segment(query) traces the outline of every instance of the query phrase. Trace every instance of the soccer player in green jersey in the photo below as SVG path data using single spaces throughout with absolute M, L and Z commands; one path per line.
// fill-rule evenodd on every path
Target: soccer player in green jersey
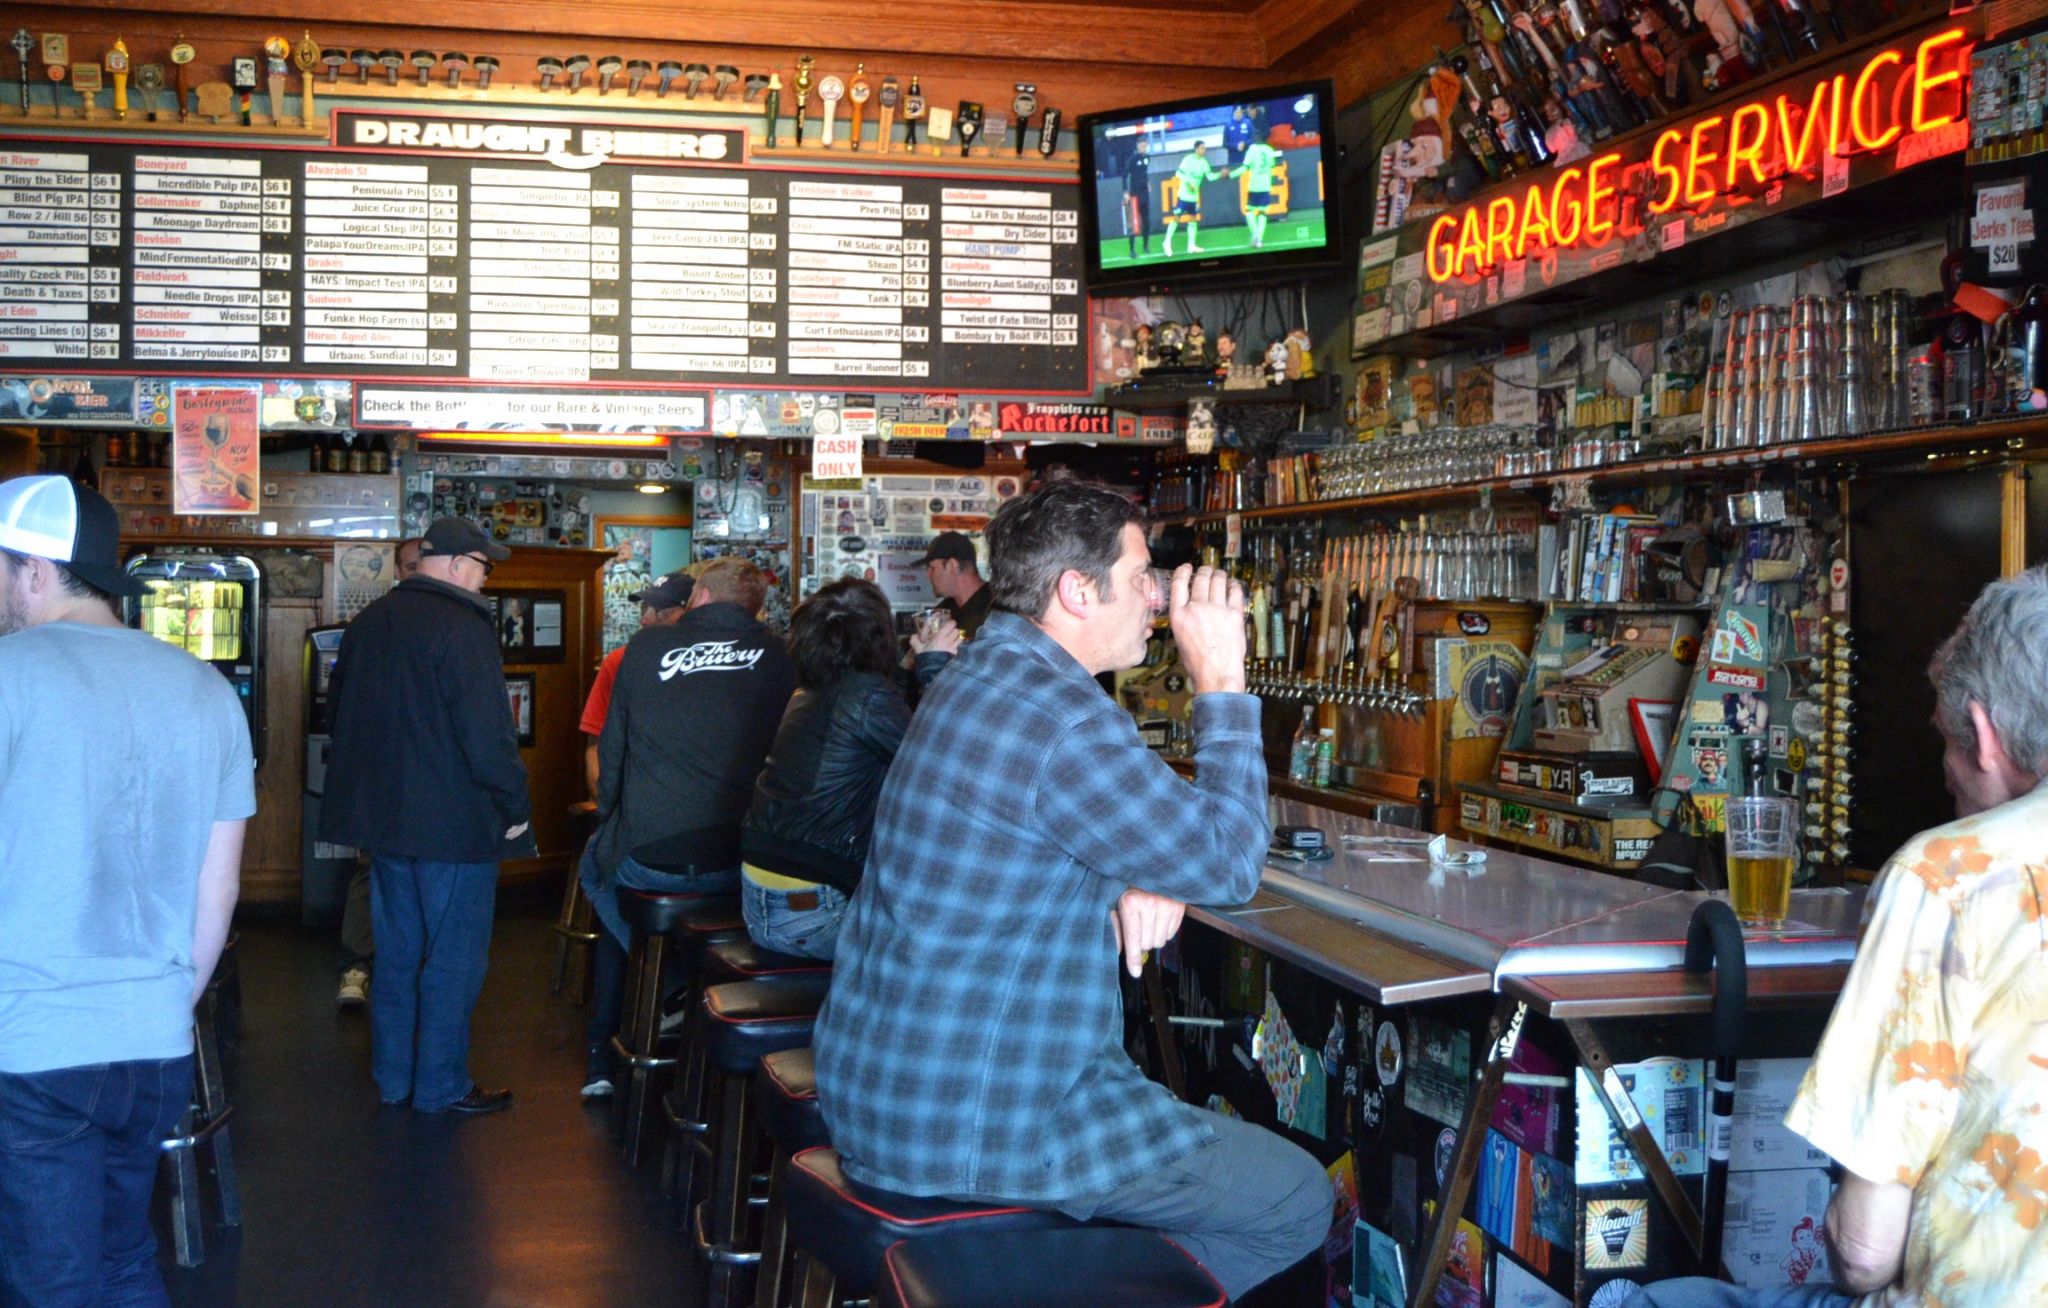
M 1252 248 L 1261 248 L 1268 220 L 1266 209 L 1273 204 L 1272 183 L 1274 172 L 1282 161 L 1281 154 L 1263 139 L 1248 148 L 1242 165 L 1232 171 L 1231 178 L 1250 173 L 1244 211 Z
M 1179 163 L 1175 173 L 1178 183 L 1175 211 L 1181 222 L 1165 224 L 1164 254 L 1174 255 L 1173 238 L 1177 227 L 1185 227 L 1188 239 L 1186 253 L 1203 253 L 1197 241 L 1200 221 L 1200 196 L 1202 184 L 1218 176 L 1206 154 L 1207 142 L 1197 141 Z

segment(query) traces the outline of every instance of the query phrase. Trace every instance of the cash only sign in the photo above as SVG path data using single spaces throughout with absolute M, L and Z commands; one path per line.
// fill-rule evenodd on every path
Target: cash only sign
M 1556 277 L 1559 256 L 1593 252 L 1588 272 L 1622 260 L 1627 243 L 1641 242 L 1640 256 L 1682 245 L 1689 232 L 1709 232 L 1749 207 L 1772 208 L 1797 184 L 1816 189 L 1809 199 L 1827 198 L 1848 188 L 1850 165 L 1893 172 L 1967 147 L 1971 32 L 1953 23 L 1919 37 L 1888 44 L 1835 69 L 1788 80 L 1617 148 L 1552 170 L 1537 179 L 1437 215 L 1428 225 L 1424 264 L 1433 283 L 1471 282 L 1535 258 L 1546 282 Z

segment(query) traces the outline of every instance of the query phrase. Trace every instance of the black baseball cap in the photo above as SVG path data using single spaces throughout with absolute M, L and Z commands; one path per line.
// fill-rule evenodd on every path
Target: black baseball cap
M 658 609 L 681 607 L 688 603 L 694 589 L 694 579 L 688 573 L 679 571 L 662 576 L 630 598 L 643 606 Z
M 84 583 L 116 597 L 138 597 L 147 591 L 145 584 L 123 571 L 120 561 L 118 516 L 110 503 L 96 491 L 60 475 L 30 475 L 0 481 L 0 548 L 57 562 Z
M 947 530 L 933 537 L 924 555 L 916 561 L 916 566 L 923 566 L 935 561 L 949 559 L 972 564 L 976 563 L 977 558 L 973 542 L 962 533 Z
M 481 553 L 490 560 L 501 561 L 509 558 L 511 551 L 509 547 L 494 541 L 480 528 L 468 520 L 452 516 L 435 519 L 421 538 L 420 551 L 421 556 L 452 556 Z

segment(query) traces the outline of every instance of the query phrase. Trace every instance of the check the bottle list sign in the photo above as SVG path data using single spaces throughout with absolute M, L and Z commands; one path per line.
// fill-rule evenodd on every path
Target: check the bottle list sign
M 1054 246 L 1072 246 L 1078 241 L 1078 211 L 1056 208 L 1048 191 L 948 186 L 941 195 L 940 330 L 945 344 L 975 345 L 1075 346 L 1079 337 L 1078 313 L 1056 312 L 1055 299 L 1077 294 L 1077 279 L 1054 277 Z
M 93 173 L 86 154 L 0 151 L 0 361 L 83 360 L 119 357 L 120 324 L 92 321 L 92 304 L 119 302 L 119 269 L 93 263 L 97 251 L 109 257 L 118 249 L 121 215 L 119 174 Z
M 438 244 L 453 245 L 458 222 L 452 189 L 433 186 L 427 166 L 337 160 L 311 160 L 303 165 L 302 350 L 306 364 L 369 368 L 455 363 L 453 348 L 435 348 L 434 327 L 453 328 L 453 314 L 436 315 L 428 260 Z
M 264 328 L 290 324 L 290 292 L 264 289 L 264 272 L 287 254 L 265 254 L 265 234 L 291 235 L 290 180 L 265 181 L 260 159 L 138 153 L 132 161 L 132 220 L 133 298 L 130 355 L 137 363 L 242 364 L 291 361 L 289 346 L 264 344 Z
M 924 379 L 930 375 L 930 327 L 920 322 L 929 304 L 929 237 L 912 234 L 930 228 L 930 205 L 906 203 L 902 185 L 792 180 L 788 185 L 786 318 L 788 334 L 786 371 L 795 377 Z

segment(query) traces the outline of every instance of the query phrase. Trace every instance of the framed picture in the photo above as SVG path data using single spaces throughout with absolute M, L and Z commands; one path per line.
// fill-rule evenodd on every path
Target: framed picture
M 625 644 L 639 627 L 639 607 L 633 597 L 660 576 L 690 565 L 692 520 L 689 516 L 600 516 L 593 521 L 593 543 L 614 555 L 604 568 L 602 582 L 601 652 L 607 654 Z
M 498 633 L 503 663 L 512 665 L 562 661 L 564 654 L 563 615 L 566 592 L 559 590 L 522 590 L 488 590 L 484 596 L 491 608 L 493 624 Z
M 535 709 L 536 679 L 533 674 L 507 674 L 504 678 L 507 697 L 514 721 L 519 747 L 529 747 L 535 743 Z

